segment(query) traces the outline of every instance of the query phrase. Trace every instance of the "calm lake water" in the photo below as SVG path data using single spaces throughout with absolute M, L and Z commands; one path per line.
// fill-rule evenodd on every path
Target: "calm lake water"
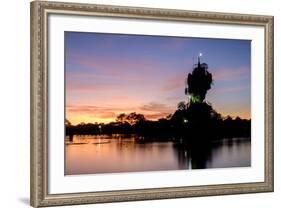
M 128 136 L 120 135 L 90 135 L 85 136 L 74 136 L 72 143 L 67 136 L 65 154 L 66 164 L 65 175 L 82 174 L 105 173 L 119 172 L 146 171 L 173 170 L 194 169 L 216 168 L 235 167 L 246 167 L 251 165 L 251 142 L 249 138 L 239 138 L 225 139 L 213 142 L 207 147 L 185 147 L 172 141 L 166 142 L 144 142 L 135 135 Z

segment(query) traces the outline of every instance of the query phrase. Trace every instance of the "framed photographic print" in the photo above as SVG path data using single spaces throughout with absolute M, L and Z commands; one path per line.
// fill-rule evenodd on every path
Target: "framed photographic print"
M 137 8 L 116 6 L 34 1 L 31 5 L 31 205 L 35 207 L 46 206 L 83 204 L 218 195 L 266 192 L 273 191 L 273 16 L 189 11 L 149 8 Z

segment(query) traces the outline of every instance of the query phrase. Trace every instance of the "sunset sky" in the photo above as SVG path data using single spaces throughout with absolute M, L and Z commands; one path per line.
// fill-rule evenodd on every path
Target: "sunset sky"
M 89 123 L 102 122 L 107 123 L 115 120 L 117 114 L 134 112 L 144 114 L 147 119 L 154 120 L 165 117 L 177 110 L 177 104 L 181 101 L 187 101 L 187 97 L 184 93 L 185 83 L 184 81 L 188 73 L 192 71 L 193 65 L 197 63 L 198 54 L 202 52 L 201 62 L 206 62 L 209 66 L 209 72 L 213 73 L 214 84 L 207 94 L 206 100 L 212 104 L 213 108 L 224 116 L 229 115 L 235 117 L 250 118 L 251 104 L 251 85 L 250 81 L 251 67 L 251 40 L 235 40 L 213 39 L 132 35 L 106 34 L 92 33 L 65 32 L 65 58 L 66 104 L 66 117 L 73 125 L 82 122 Z

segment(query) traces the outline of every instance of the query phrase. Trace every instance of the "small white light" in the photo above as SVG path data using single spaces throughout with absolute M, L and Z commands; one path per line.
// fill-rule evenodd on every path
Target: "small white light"
M 200 51 L 199 56 L 200 57 L 203 55 Z

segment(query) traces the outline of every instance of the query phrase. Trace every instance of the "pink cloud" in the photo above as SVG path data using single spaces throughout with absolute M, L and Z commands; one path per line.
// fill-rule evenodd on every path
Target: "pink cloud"
M 82 115 L 94 118 L 103 119 L 110 119 L 115 120 L 118 114 L 123 113 L 128 113 L 126 114 L 133 112 L 140 113 L 144 115 L 146 119 L 155 120 L 166 117 L 172 113 L 173 113 L 174 109 L 164 104 L 160 103 L 151 102 L 138 107 L 128 106 L 113 106 L 115 105 L 110 106 L 106 106 L 84 105 L 67 105 L 66 108 L 66 117 L 72 117 L 76 115 L 78 115 L 82 116 Z
M 182 97 L 184 96 L 169 96 L 165 98 L 167 99 L 165 100 L 172 101 L 176 101 L 174 100 L 179 101 L 184 98 Z
M 240 78 L 244 76 L 245 77 L 249 77 L 250 75 L 250 70 L 248 68 L 242 67 L 240 68 L 234 69 L 230 69 L 226 68 L 220 69 L 215 70 L 212 74 L 213 74 L 213 77 L 214 81 L 226 81 L 235 79 Z
M 110 91 L 112 92 L 120 90 L 122 87 L 122 86 L 118 85 L 110 84 L 99 83 L 95 83 L 90 85 L 88 85 L 84 83 L 80 82 L 81 83 L 75 83 L 67 84 L 66 87 L 67 93 L 69 93 L 75 91 L 82 93 L 92 93 L 99 92 Z M 123 87 L 124 88 L 124 85 Z
M 84 114 L 92 113 L 96 114 L 103 113 L 122 112 L 134 111 L 136 108 L 128 106 L 121 107 L 113 106 L 108 106 L 100 107 L 102 106 L 84 105 L 67 105 L 66 108 L 67 112 L 79 113 Z
M 155 114 L 146 114 L 145 117 L 146 119 L 151 120 L 157 120 L 163 118 L 165 118 L 171 114 L 172 113 L 159 113 Z
M 130 74 L 134 74 L 132 73 L 142 71 L 142 73 L 149 72 L 151 72 L 151 69 L 160 69 L 165 67 L 167 66 L 163 65 L 155 60 L 151 59 L 130 58 L 128 57 L 109 57 L 97 56 L 93 57 L 89 56 L 72 55 L 72 60 L 78 64 L 84 67 L 91 68 L 103 74 L 107 74 L 117 76 L 123 76 L 127 77 Z
M 169 111 L 170 112 L 172 110 L 171 107 L 161 103 L 151 102 L 147 104 L 143 104 L 145 105 L 139 107 L 139 109 L 143 111 L 158 112 L 165 112 Z
M 165 84 L 162 88 L 161 90 L 164 92 L 171 92 L 176 91 L 182 89 L 184 89 L 185 83 L 185 74 L 176 74 L 178 75 L 173 75 L 173 78 L 168 79 L 164 82 Z
M 216 90 L 217 93 L 227 93 L 240 92 L 250 88 L 249 86 L 237 86 L 235 87 L 231 87 L 221 88 Z

